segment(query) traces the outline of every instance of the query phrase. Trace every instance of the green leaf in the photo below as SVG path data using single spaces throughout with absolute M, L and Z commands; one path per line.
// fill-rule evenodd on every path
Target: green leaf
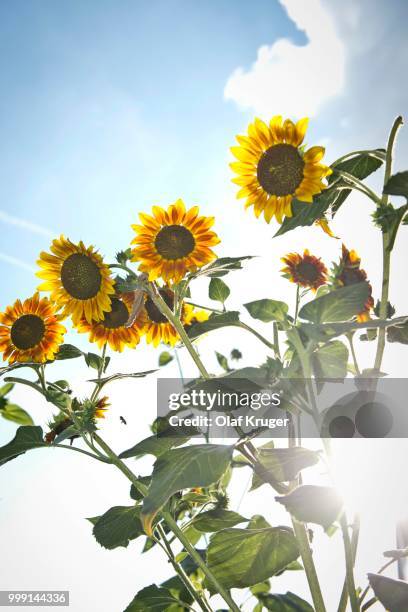
M 387 338 L 388 342 L 393 343 L 395 342 L 403 344 L 408 344 L 408 322 L 403 323 L 405 324 L 399 325 L 391 326 L 387 328 Z
M 362 282 L 338 289 L 315 299 L 304 305 L 300 310 L 299 317 L 315 323 L 334 322 L 347 321 L 364 310 L 364 306 L 370 294 L 370 285 L 366 281 Z
M 313 607 L 304 600 L 293 593 L 288 592 L 285 594 L 271 594 L 261 595 L 259 599 L 264 607 L 269 611 L 276 612 L 313 612 Z
M 319 460 L 319 454 L 315 451 L 299 447 L 293 448 L 263 448 L 259 449 L 258 460 L 255 467 L 256 471 L 253 476 L 251 491 L 262 485 L 271 476 L 276 482 L 285 482 L 293 480 L 297 477 L 300 471 L 306 468 L 317 464 Z
M 198 517 L 194 520 L 193 524 L 196 530 L 207 533 L 218 531 L 225 528 L 232 527 L 240 523 L 249 521 L 246 518 L 235 512 L 220 508 L 215 509 L 200 513 Z
M 12 383 L 7 383 L 0 388 L 0 398 L 4 398 L 14 387 L 14 384 Z
M 33 419 L 31 417 L 25 410 L 15 404 L 11 404 L 7 403 L 5 407 L 0 410 L 0 415 L 7 420 L 11 421 L 20 425 L 25 425 L 27 426 L 34 425 Z
M 140 519 L 140 507 L 136 506 L 115 506 L 99 517 L 93 528 L 93 534 L 99 544 L 106 549 L 113 549 L 119 547 L 127 547 L 130 541 L 143 534 L 143 530 Z
M 204 487 L 217 482 L 222 476 L 231 462 L 233 447 L 222 445 L 204 444 L 206 445 L 196 445 L 170 450 L 160 456 L 155 462 L 152 477 L 152 481 L 143 504 L 142 520 L 147 534 L 151 535 L 151 525 L 154 517 L 160 509 L 173 494 L 185 488 Z
M 44 447 L 48 445 L 43 440 L 43 431 L 41 427 L 37 426 L 22 426 L 18 428 L 14 439 L 4 446 L 0 448 L 0 465 L 11 459 L 12 459 L 32 449 Z
M 138 592 L 132 601 L 127 607 L 124 612 L 162 612 L 174 604 L 181 604 L 180 600 L 174 597 L 168 589 L 152 584 Z
M 312 362 L 315 375 L 318 378 L 345 378 L 347 375 L 347 367 L 349 352 L 346 346 L 340 341 L 333 341 L 324 345 L 313 353 Z
M 228 361 L 226 357 L 217 351 L 215 352 L 217 360 L 219 364 L 226 372 L 230 372 L 231 371 L 229 366 Z
M 286 217 L 275 236 L 279 236 L 300 226 L 311 226 L 314 222 L 322 217 L 327 210 L 331 208 L 336 213 L 351 192 L 349 189 L 344 189 L 346 182 L 341 180 L 331 187 L 321 193 L 319 196 L 315 197 L 312 204 L 304 203 L 294 199 L 292 203 L 292 217 Z M 359 179 L 364 179 L 379 168 L 382 164 L 382 161 L 366 153 L 354 157 L 335 166 L 335 170 L 340 170 L 346 172 Z M 337 177 L 336 172 L 329 178 L 329 183 L 334 181 Z M 379 154 L 383 151 L 378 149 L 373 152 Z
M 158 457 L 169 450 L 174 447 L 180 446 L 189 440 L 189 437 L 176 436 L 174 435 L 159 436 L 153 435 L 143 440 L 119 455 L 121 459 L 133 457 L 141 457 L 149 454 Z
M 90 352 L 84 354 L 85 361 L 88 367 L 90 367 L 96 370 L 98 370 L 103 367 L 102 366 L 104 362 L 103 363 L 102 357 L 94 353 Z
M 205 333 L 228 326 L 232 326 L 236 325 L 239 321 L 239 311 L 231 311 L 226 313 L 218 314 L 212 314 L 207 321 L 199 322 L 195 323 L 189 327 L 188 332 L 189 337 L 194 339 Z
M 159 366 L 164 366 L 171 362 L 174 358 L 168 351 L 164 351 L 160 354 L 159 359 Z
M 289 564 L 298 558 L 299 552 L 296 540 L 291 530 L 284 527 L 271 528 L 261 529 L 225 529 L 215 534 L 211 538 L 207 553 L 207 560 L 209 568 L 225 588 L 245 588 L 260 582 L 280 572 Z
M 218 301 L 224 304 L 226 300 L 230 294 L 230 290 L 228 286 L 224 281 L 219 278 L 211 278 L 209 286 L 209 297 L 211 300 Z
M 276 501 L 285 506 L 286 510 L 292 514 L 297 519 L 303 522 L 320 524 L 327 530 L 339 517 L 342 511 L 343 506 L 343 502 L 334 488 L 328 487 L 309 485 L 304 485 L 298 487 L 286 496 L 279 497 L 275 497 Z
M 83 355 L 82 351 L 73 345 L 69 344 L 64 344 L 60 346 L 60 347 L 58 352 L 55 357 L 56 360 L 64 360 L 77 358 Z
M 192 278 L 200 276 L 220 277 L 225 275 L 234 270 L 242 269 L 242 262 L 253 258 L 253 256 L 243 256 L 241 257 L 227 257 L 219 258 L 210 264 L 191 274 L 190 277 Z
M 259 320 L 266 323 L 273 321 L 278 321 L 283 322 L 286 318 L 288 310 L 287 304 L 281 301 L 266 299 L 263 299 L 248 303 L 243 305 L 248 311 L 252 318 Z
M 391 176 L 384 188 L 384 193 L 391 195 L 404 196 L 408 201 L 408 171 L 404 171 L 395 174 Z
M 382 575 L 369 573 L 368 578 L 370 585 L 378 599 L 385 608 L 391 612 L 405 612 L 408 608 L 408 583 L 404 581 L 390 578 Z

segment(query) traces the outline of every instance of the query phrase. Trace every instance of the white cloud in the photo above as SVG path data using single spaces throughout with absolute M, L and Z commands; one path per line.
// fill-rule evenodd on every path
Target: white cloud
M 0 211 L 0 221 L 8 225 L 15 226 L 28 231 L 32 233 L 41 235 L 49 237 L 54 235 L 54 232 L 44 227 L 21 218 L 13 216 L 1 210 Z
M 255 113 L 268 118 L 275 113 L 295 117 L 315 115 L 326 101 L 342 92 L 345 78 L 345 46 L 337 34 L 332 16 L 323 5 L 321 0 L 279 0 L 299 30 L 304 31 L 308 39 L 307 44 L 302 46 L 296 45 L 288 39 L 279 39 L 270 46 L 259 47 L 257 60 L 247 72 L 241 67 L 236 69 L 227 81 L 224 91 L 224 98 L 235 101 L 242 109 L 252 109 Z
M 20 259 L 0 252 L 0 261 L 4 261 L 8 264 L 24 269 L 30 272 L 35 272 L 36 268 L 28 263 Z

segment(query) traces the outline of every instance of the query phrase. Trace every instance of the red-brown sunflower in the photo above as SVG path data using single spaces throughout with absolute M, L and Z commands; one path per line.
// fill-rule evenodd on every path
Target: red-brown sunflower
M 90 342 L 95 342 L 100 349 L 107 343 L 113 351 L 122 352 L 125 347 L 134 348 L 139 343 L 141 330 L 136 320 L 128 325 L 129 318 L 132 310 L 133 297 L 133 293 L 125 293 L 116 295 L 111 297 L 111 311 L 104 314 L 103 320 L 97 321 L 93 321 L 89 323 L 84 316 L 75 326 L 78 332 L 83 333 L 88 333 Z
M 33 297 L 27 299 L 23 302 L 17 300 L 12 306 L 8 306 L 4 312 L 0 314 L 0 350 L 3 354 L 3 359 L 8 360 L 10 364 L 17 362 L 32 362 L 43 363 L 49 360 L 53 360 L 63 341 L 66 329 L 60 322 L 63 317 L 59 314 L 55 305 L 46 297 L 40 299 L 39 293 L 35 293 Z
M 342 255 L 338 264 L 334 266 L 332 275 L 334 283 L 340 286 L 348 286 L 365 281 L 367 281 L 367 274 L 365 270 L 360 267 L 361 259 L 355 250 L 349 251 L 343 243 L 342 248 Z M 369 282 L 369 296 L 365 304 L 363 311 L 357 315 L 357 319 L 360 323 L 370 319 L 370 312 L 374 306 L 374 300 L 372 296 L 372 288 Z
M 284 264 L 285 262 L 285 266 L 281 271 L 284 277 L 301 287 L 307 288 L 315 291 L 321 286 L 326 284 L 328 271 L 321 259 L 314 256 L 306 249 L 302 255 L 298 253 L 290 253 L 281 259 Z

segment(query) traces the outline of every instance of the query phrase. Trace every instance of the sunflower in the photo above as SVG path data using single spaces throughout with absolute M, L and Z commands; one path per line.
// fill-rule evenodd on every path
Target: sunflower
M 53 360 L 63 340 L 66 329 L 60 322 L 62 318 L 53 304 L 46 298 L 40 299 L 39 293 L 35 293 L 33 297 L 27 299 L 23 302 L 16 300 L 13 306 L 8 306 L 4 312 L 0 314 L 0 352 L 3 352 L 3 360 L 8 360 L 10 364 L 17 362 L 30 362 L 43 363 L 49 360 Z
M 188 303 L 184 303 L 183 308 L 184 306 L 184 327 L 187 329 L 194 324 L 204 322 L 208 320 L 209 316 L 209 312 L 205 310 L 195 308 L 195 307 Z
M 274 116 L 268 125 L 258 118 L 248 127 L 248 135 L 236 137 L 240 146 L 231 147 L 231 151 L 238 161 L 229 165 L 238 176 L 232 181 L 241 186 L 236 198 L 246 198 L 246 208 L 253 206 L 255 216 L 259 217 L 262 212 L 267 223 L 275 216 L 278 222 L 282 223 L 283 217 L 292 215 L 291 202 L 294 197 L 303 202 L 312 202 L 314 195 L 318 194 L 328 186 L 321 180 L 332 172 L 330 168 L 320 163 L 325 151 L 322 146 L 315 146 L 304 152 L 302 145 L 309 119 L 303 118 L 295 124 L 287 118 L 282 125 L 282 116 Z
M 152 207 L 152 216 L 143 213 L 139 214 L 141 225 L 132 225 L 132 229 L 137 233 L 136 237 L 132 240 L 132 244 L 136 245 L 132 250 L 132 260 L 141 262 L 138 268 L 149 275 L 149 280 L 152 281 L 160 277 L 167 283 L 173 281 L 177 283 L 183 278 L 188 271 L 196 270 L 216 258 L 210 247 L 214 246 L 220 242 L 216 234 L 210 230 L 214 222 L 214 217 L 199 216 L 199 208 L 195 206 L 186 211 L 183 201 L 179 199 L 166 210 L 157 206 Z
M 316 291 L 319 287 L 327 282 L 327 270 L 321 259 L 314 256 L 306 249 L 302 255 L 298 253 L 290 253 L 281 259 L 286 265 L 281 271 L 286 278 L 300 286 Z
M 103 396 L 103 397 L 99 399 L 95 406 L 95 410 L 94 417 L 98 419 L 103 418 L 105 418 L 105 413 L 108 409 L 110 405 L 108 396 Z
M 342 248 L 342 255 L 338 264 L 334 266 L 332 276 L 334 284 L 340 286 L 348 286 L 362 282 L 367 281 L 367 274 L 365 270 L 360 267 L 361 259 L 355 250 L 349 251 L 343 243 Z M 369 282 L 369 296 L 364 306 L 364 310 L 357 315 L 357 319 L 360 323 L 370 319 L 370 312 L 374 306 L 374 300 L 372 296 L 372 288 Z
M 101 256 L 94 250 L 93 246 L 86 247 L 81 240 L 78 245 L 61 235 L 60 239 L 54 239 L 50 249 L 53 254 L 42 252 L 37 263 L 42 268 L 36 275 L 45 281 L 37 289 L 51 292 L 51 299 L 64 309 L 64 315 L 72 315 L 72 320 L 76 325 L 83 316 L 90 323 L 104 318 L 106 312 L 111 312 L 111 302 L 110 295 L 114 293 L 113 283 L 108 266 L 103 261 Z
M 94 342 L 101 348 L 108 343 L 111 349 L 118 352 L 122 352 L 125 347 L 135 348 L 140 340 L 140 330 L 136 320 L 128 326 L 128 322 L 132 308 L 133 298 L 133 293 L 122 293 L 111 297 L 111 311 L 104 314 L 103 320 L 89 322 L 83 316 L 76 326 L 76 330 L 80 333 L 89 333 L 89 342 Z
M 147 343 L 151 343 L 156 347 L 162 342 L 173 347 L 179 340 L 179 336 L 176 330 L 166 317 L 160 311 L 149 296 L 146 296 L 144 304 L 136 320 L 136 323 L 145 337 Z M 197 310 L 190 304 L 183 303 L 181 311 L 181 321 L 184 326 L 187 327 L 197 321 L 207 320 L 208 316 L 204 311 Z M 174 304 L 174 294 L 172 290 L 167 287 L 163 287 L 159 291 L 162 298 L 169 307 L 173 310 Z

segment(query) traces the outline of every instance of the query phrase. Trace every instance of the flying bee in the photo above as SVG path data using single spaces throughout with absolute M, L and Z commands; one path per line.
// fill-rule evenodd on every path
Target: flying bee
M 120 422 L 125 425 L 127 425 L 127 422 L 123 416 L 118 417 L 120 418 Z

